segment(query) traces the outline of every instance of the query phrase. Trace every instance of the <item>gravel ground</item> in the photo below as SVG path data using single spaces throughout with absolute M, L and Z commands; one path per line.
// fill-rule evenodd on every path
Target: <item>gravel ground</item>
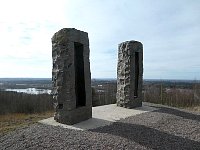
M 156 107 L 161 108 L 155 111 L 141 114 L 124 119 L 121 120 L 111 125 L 86 131 L 82 131 L 66 129 L 63 128 L 40 124 L 34 124 L 27 128 L 17 130 L 6 135 L 0 137 L 0 149 L 15 149 L 19 150 L 30 149 L 49 149 L 54 149 L 52 150 L 61 149 L 105 149 L 103 150 L 112 149 L 133 149 L 148 150 L 153 149 L 168 150 L 172 149 L 173 150 L 200 150 L 200 113 L 193 113 L 186 111 L 169 107 L 164 107 L 160 105 L 154 105 L 147 103 L 144 105 L 151 105 L 152 107 Z

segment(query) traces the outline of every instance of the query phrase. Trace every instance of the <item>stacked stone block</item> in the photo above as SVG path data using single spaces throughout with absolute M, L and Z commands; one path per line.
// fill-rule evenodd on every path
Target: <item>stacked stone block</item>
M 127 108 L 131 108 L 138 107 L 142 106 L 142 102 L 143 98 L 142 93 L 143 71 L 143 48 L 142 43 L 141 43 L 137 41 L 127 41 L 120 44 L 119 43 L 118 50 L 118 55 L 117 76 L 117 92 L 116 96 L 117 102 L 117 106 L 119 106 Z
M 55 114 L 54 119 L 60 123 L 69 124 L 74 124 L 90 118 L 92 117 L 92 107 L 91 84 L 91 78 L 89 56 L 89 43 L 88 34 L 85 32 L 77 30 L 73 28 L 64 28 L 55 33 L 52 39 L 52 58 L 53 60 L 52 79 L 53 86 L 52 93 L 54 101 Z M 75 56 L 75 50 L 77 54 L 80 49 L 84 50 L 83 51 L 83 56 L 82 61 L 76 62 L 79 56 Z M 78 75 L 80 69 L 83 75 Z M 79 80 L 79 78 L 81 78 L 80 83 L 75 80 Z M 82 88 L 81 95 L 79 94 Z M 80 67 L 79 64 L 83 64 Z M 79 90 L 76 88 L 79 87 Z

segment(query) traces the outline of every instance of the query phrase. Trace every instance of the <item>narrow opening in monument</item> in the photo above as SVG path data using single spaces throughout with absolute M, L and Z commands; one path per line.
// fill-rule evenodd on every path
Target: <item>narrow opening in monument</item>
M 58 104 L 58 109 L 63 109 L 63 104 Z
M 138 97 L 138 87 L 139 73 L 139 52 L 135 52 L 135 84 L 134 97 Z
M 83 49 L 83 44 L 76 42 L 74 44 L 74 55 L 75 71 L 75 85 L 76 101 L 76 107 L 84 106 L 86 105 L 86 101 L 85 84 L 84 63 L 83 53 L 84 47 Z

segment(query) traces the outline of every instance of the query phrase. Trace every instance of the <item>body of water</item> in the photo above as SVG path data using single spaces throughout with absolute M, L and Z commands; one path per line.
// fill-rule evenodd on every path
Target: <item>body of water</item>
M 50 94 L 51 92 L 51 90 L 47 89 L 41 89 L 31 88 L 28 88 L 24 89 L 7 89 L 4 91 L 13 91 L 21 93 L 34 94 L 47 94 L 45 93 Z

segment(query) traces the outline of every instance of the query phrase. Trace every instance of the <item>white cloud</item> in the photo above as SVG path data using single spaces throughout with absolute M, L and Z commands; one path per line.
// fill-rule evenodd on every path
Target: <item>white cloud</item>
M 24 21 L 24 22 L 33 21 L 42 22 L 46 20 L 52 20 L 58 22 L 56 23 L 61 23 L 64 18 L 63 10 L 65 5 L 65 0 L 20 0 L 15 1 L 11 0 L 1 0 L 0 3 L 0 15 L 1 21 L 12 22 Z
M 0 77 L 4 77 L 12 75 L 16 77 L 26 76 L 38 77 L 42 76 L 47 77 L 51 77 L 51 69 L 52 65 L 51 58 L 51 38 L 55 32 L 64 27 L 73 27 L 85 31 L 89 33 L 91 56 L 91 67 L 92 77 L 116 77 L 117 52 L 118 44 L 127 40 L 138 40 L 142 42 L 144 46 L 144 78 L 185 78 L 189 79 L 198 78 L 200 70 L 200 63 L 199 59 L 200 55 L 199 49 L 200 29 L 200 3 L 197 1 L 178 0 L 173 2 L 169 1 L 163 1 L 139 0 L 131 1 L 123 0 L 119 1 L 111 0 L 50 0 L 20 0 L 16 1 L 6 0 L 0 0 L 0 38 L 1 44 L 0 51 L 1 53 L 0 58 L 1 60 L 0 65 L 5 71 L 0 73 Z M 12 70 L 6 70 L 5 66 L 14 67 Z M 26 73 L 18 73 L 21 72 L 26 69 Z

